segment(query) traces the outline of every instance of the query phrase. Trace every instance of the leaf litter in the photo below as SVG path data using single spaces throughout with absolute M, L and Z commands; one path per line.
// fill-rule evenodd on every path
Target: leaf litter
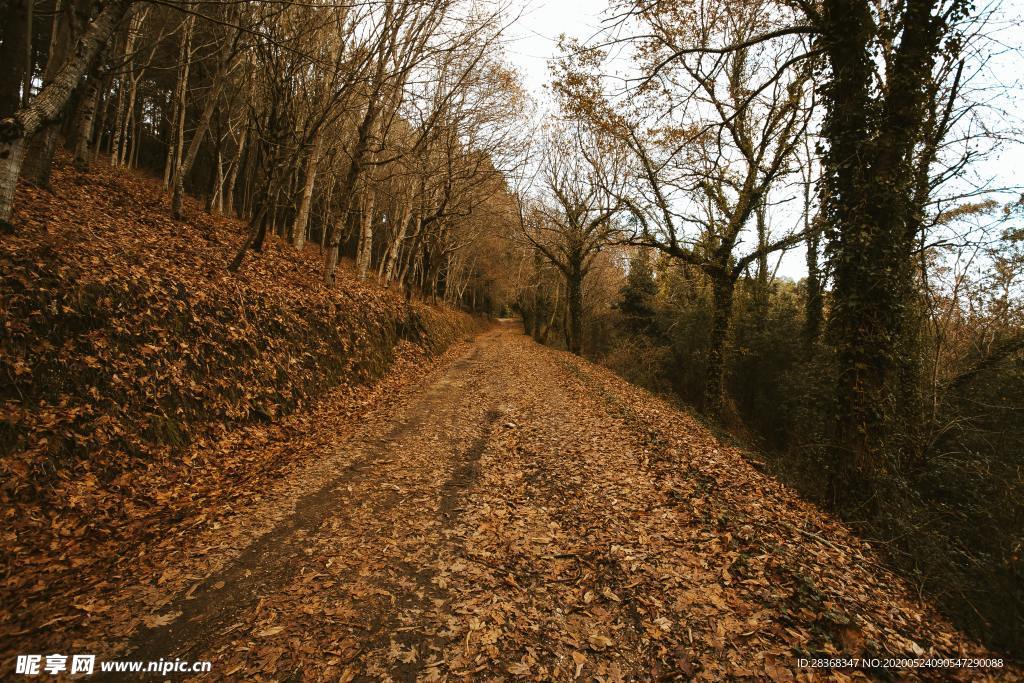
M 99 371 L 87 393 L 46 405 L 4 398 L 8 431 L 14 426 L 21 449 L 5 462 L 5 553 L 3 639 L 7 651 L 94 651 L 104 656 L 213 659 L 212 680 L 774 680 L 864 680 L 883 672 L 800 670 L 798 657 L 991 657 L 916 597 L 849 529 L 761 473 L 686 414 L 584 360 L 540 346 L 507 325 L 431 359 L 421 345 L 398 340 L 394 359 L 374 383 L 341 384 L 314 401 L 297 377 L 287 381 L 299 396 L 290 415 L 276 414 L 255 364 L 248 378 L 255 385 L 225 403 L 209 430 L 197 423 L 189 446 L 155 451 L 133 438 L 96 437 L 97 428 L 121 429 L 125 419 L 105 420 L 116 386 L 138 387 L 126 405 L 145 405 L 157 385 L 193 390 L 174 364 L 184 351 L 169 331 L 131 342 L 86 332 L 45 350 L 19 347 L 21 318 L 5 313 L 4 370 L 18 378 L 37 371 L 46 351 L 75 379 Z M 81 309 L 56 292 L 27 302 L 28 286 L 9 283 L 57 271 L 56 284 L 89 277 L 158 278 L 189 282 L 192 294 L 242 298 L 241 312 L 261 296 L 297 306 L 288 272 L 309 288 L 316 263 L 281 249 L 252 260 L 239 283 L 194 275 L 230 251 L 221 241 L 241 228 L 224 219 L 182 225 L 166 223 L 150 182 L 105 171 L 97 181 L 133 199 L 147 229 L 102 213 L 96 186 L 82 189 L 64 217 L 55 217 L 44 196 L 21 202 L 38 222 L 37 232 L 2 243 L 5 305 L 52 322 Z M 114 477 L 82 456 L 62 463 L 47 492 L 32 491 L 27 477 L 53 458 L 46 445 L 58 433 L 97 458 L 127 457 L 129 466 Z M 887 673 L 900 679 L 1021 679 L 1019 667 L 1000 670 L 907 670 Z M 313 290 L 314 305 L 337 311 L 343 298 L 380 296 L 347 280 L 341 294 Z M 178 261 L 155 255 L 135 270 L 116 254 L 139 255 L 167 240 L 185 256 Z M 63 263 L 45 246 L 47 229 L 61 252 L 77 241 L 92 274 Z M 262 333 L 264 326 L 234 321 L 211 331 L 210 342 Z M 55 179 L 60 189 L 85 181 L 64 166 Z M 264 364 L 292 367 L 287 354 L 262 356 Z M 108 227 L 89 226 L 89 212 L 100 212 Z M 122 328 L 153 322 L 128 315 Z M 345 343 L 367 344 L 369 329 Z M 227 373 L 224 385 L 239 386 L 239 376 Z
M 214 660 L 213 680 L 549 680 L 865 680 L 875 674 L 852 671 L 815 672 L 797 667 L 799 657 L 984 657 L 990 654 L 955 630 L 880 563 L 872 550 L 841 525 L 748 464 L 737 451 L 723 446 L 691 417 L 585 361 L 539 346 L 510 328 L 486 332 L 470 346 L 461 346 L 390 410 L 383 410 L 334 450 L 324 440 L 320 459 L 333 471 L 366 457 L 366 465 L 331 486 L 336 503 L 301 523 L 301 548 L 286 557 L 263 556 L 262 562 L 289 568 L 287 572 L 227 601 L 234 606 L 227 621 L 209 610 L 194 610 L 187 639 L 175 636 L 175 623 L 124 635 L 117 645 L 136 656 L 183 655 Z M 1019 669 L 990 672 L 903 670 L 899 679 L 1019 678 Z M 203 603 L 231 568 L 223 563 L 190 598 Z M 326 470 L 297 470 L 293 488 L 309 490 L 325 480 Z M 181 580 L 168 579 L 179 591 L 159 612 L 172 614 L 187 602 Z M 216 531 L 202 542 L 216 547 Z

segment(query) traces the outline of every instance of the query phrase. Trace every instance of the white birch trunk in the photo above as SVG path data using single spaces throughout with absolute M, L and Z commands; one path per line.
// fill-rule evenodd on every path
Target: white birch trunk
M 305 182 L 296 218 L 293 227 L 293 244 L 297 250 L 302 251 L 305 245 L 308 220 L 311 206 L 320 152 L 322 136 L 319 130 L 315 136 L 307 164 Z
M 386 285 L 390 283 L 395 273 L 396 264 L 397 264 L 405 238 L 408 224 L 410 220 L 412 211 L 412 202 L 411 199 L 406 202 L 397 232 L 385 258 L 382 263 L 382 270 L 381 281 Z
M 374 212 L 375 195 L 371 189 L 365 187 L 360 218 L 360 228 L 356 267 L 358 279 L 366 280 L 372 256 Z

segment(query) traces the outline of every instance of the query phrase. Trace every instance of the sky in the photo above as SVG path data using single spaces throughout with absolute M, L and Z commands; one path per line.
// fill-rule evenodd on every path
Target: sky
M 561 34 L 587 41 L 601 29 L 603 14 L 608 6 L 607 0 L 512 0 L 511 14 L 519 13 L 519 19 L 508 30 L 506 51 L 508 58 L 520 73 L 526 88 L 544 111 L 551 102 L 545 87 L 550 78 L 547 62 L 558 54 L 558 38 Z M 982 7 L 997 5 L 1002 16 L 1000 40 L 1009 50 L 994 61 L 991 78 L 1014 95 L 1001 107 L 1017 115 L 1024 111 L 1024 89 L 1021 78 L 1024 73 L 1024 60 L 1020 53 L 1010 54 L 1024 47 L 1024 0 L 979 0 L 976 5 Z M 982 171 L 991 177 L 994 183 L 1004 186 L 1024 184 L 1019 173 L 1020 159 L 1024 158 L 1024 145 L 1007 146 L 996 158 L 989 159 Z M 802 249 L 795 249 L 782 255 L 777 274 L 797 281 L 806 274 L 805 255 Z
M 608 5 L 607 0 L 575 0 L 569 1 L 515 0 L 510 13 L 521 13 L 518 21 L 509 29 L 507 50 L 510 61 L 519 69 L 528 90 L 538 99 L 543 99 L 544 85 L 549 81 L 548 60 L 557 55 L 557 43 L 560 33 L 585 40 L 591 37 L 600 29 L 601 15 Z

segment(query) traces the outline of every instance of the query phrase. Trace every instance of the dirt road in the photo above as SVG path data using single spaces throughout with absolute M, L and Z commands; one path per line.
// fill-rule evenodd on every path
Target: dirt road
M 212 680 L 536 680 L 731 679 L 811 680 L 797 659 L 823 656 L 898 657 L 966 656 L 985 654 L 911 597 L 911 593 L 842 527 L 749 466 L 738 453 L 721 445 L 692 418 L 579 358 L 535 345 L 510 324 L 467 343 L 419 386 L 368 406 L 347 436 L 311 456 L 308 464 L 277 482 L 253 508 L 180 543 L 190 548 L 171 566 L 118 591 L 115 608 L 96 621 L 78 649 L 93 648 L 102 658 L 212 660 Z

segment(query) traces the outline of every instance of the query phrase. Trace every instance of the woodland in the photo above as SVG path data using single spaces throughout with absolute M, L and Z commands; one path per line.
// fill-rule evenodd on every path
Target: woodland
M 674 434 L 697 434 L 690 464 L 640 458 L 699 504 L 765 486 L 776 509 L 822 510 L 848 529 L 828 542 L 810 521 L 797 538 L 849 559 L 868 547 L 912 599 L 1009 663 L 1024 657 L 1024 198 L 1008 156 L 1020 152 L 1020 9 L 1011 2 L 982 5 L 960 0 L 612 0 L 588 38 L 560 37 L 544 94 L 531 91 L 507 50 L 522 8 L 493 0 L 260 0 L 0 0 L 0 512 L 4 520 L 0 635 L 34 644 L 103 616 L 92 600 L 141 566 L 172 585 L 188 573 L 149 557 L 126 558 L 144 543 L 215 528 L 256 491 L 313 462 L 353 423 L 445 366 L 476 335 L 493 377 L 450 381 L 498 406 L 486 414 L 468 400 L 464 427 L 485 443 L 500 428 L 510 467 L 545 444 L 507 405 L 521 406 L 554 441 L 611 443 L 621 420 L 647 448 L 667 453 Z M 589 636 L 565 665 L 528 647 L 500 676 L 573 679 L 585 669 L 601 680 L 622 680 L 605 660 L 615 639 Z M 651 645 L 640 678 L 743 678 L 678 649 Z M 447 663 L 423 666 L 471 680 L 499 655 L 450 659 L 437 636 L 394 651 L 399 680 L 430 650 Z M 838 644 L 800 651 L 874 651 L 820 607 L 800 608 Z M 630 415 L 566 407 L 570 381 L 590 382 Z M 634 475 L 597 445 L 608 461 L 586 460 L 611 491 Z M 438 493 L 440 511 L 482 520 L 503 504 L 492 495 L 483 512 Z M 350 681 L 374 647 L 361 640 L 329 675 Z M 573 464 L 546 470 L 545 491 L 569 501 Z M 266 680 L 318 680 L 327 673 L 272 674 L 278 655 L 260 655 Z M 29 605 L 64 601 L 68 615 L 26 615 Z M 493 569 L 501 542 L 464 566 Z M 497 318 L 522 323 L 516 340 L 494 332 Z M 609 610 L 637 583 L 607 584 Z M 763 661 L 753 677 L 792 681 Z M 518 495 L 508 478 L 491 476 L 492 490 Z M 439 421 L 454 407 L 427 393 Z M 640 389 L 618 388 L 587 360 Z M 717 460 L 719 450 L 737 453 L 735 472 Z M 562 518 L 550 522 L 552 539 L 570 528 Z M 407 438 L 401 428 L 383 421 L 380 432 Z M 547 415 L 529 392 L 551 400 Z M 615 495 L 631 501 L 641 483 Z M 567 549 L 544 559 L 583 556 Z M 518 521 L 542 517 L 525 507 Z

